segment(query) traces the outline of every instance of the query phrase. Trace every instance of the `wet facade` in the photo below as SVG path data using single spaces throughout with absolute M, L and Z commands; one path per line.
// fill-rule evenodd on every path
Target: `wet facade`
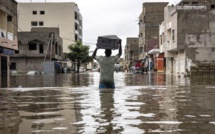
M 62 39 L 59 35 L 59 28 L 34 28 L 29 32 L 18 32 L 19 51 L 16 51 L 14 55 L 12 56 L 11 57 L 11 67 L 10 65 L 11 70 L 16 70 L 23 73 L 34 70 L 39 71 L 43 71 L 43 62 L 50 61 L 54 61 L 52 60 L 58 61 L 62 60 L 63 54 L 63 44 Z
M 159 27 L 160 23 L 164 20 L 164 7 L 167 6 L 168 3 L 164 2 L 144 2 L 142 8 L 142 12 L 139 17 L 139 52 L 139 59 L 143 59 L 151 49 L 155 49 L 159 48 Z
M 130 65 L 134 64 L 134 61 L 138 60 L 139 49 L 138 44 L 139 44 L 138 42 L 139 38 L 133 37 L 129 37 L 127 38 L 126 39 L 126 44 L 125 49 L 126 47 L 125 52 L 125 64 Z
M 10 72 L 9 68 L 10 64 L 10 55 L 13 55 L 15 50 L 18 50 L 17 35 L 17 2 L 14 0 L 1 0 L 0 7 L 0 87 L 9 87 L 10 78 L 9 76 Z
M 204 76 L 192 78 L 177 77 L 160 73 L 139 74 L 123 73 L 115 73 L 116 90 L 98 90 L 99 77 L 100 73 L 96 72 L 91 73 L 71 74 L 54 75 L 16 76 L 11 76 L 11 88 L 1 89 L 0 106 L 0 117 L 5 120 L 0 120 L 0 133 L 7 134 L 42 133 L 46 134 L 50 133 L 55 134 L 63 133 L 67 134 L 88 133 L 103 133 L 107 134 L 114 133 L 135 133 L 135 134 L 150 133 L 215 133 L 214 100 L 215 77 L 210 77 Z
M 164 20 L 164 7 L 166 7 L 168 3 L 166 2 L 145 2 L 144 4 L 143 2 L 142 12 L 139 17 L 139 51 L 138 49 L 139 56 L 139 60 L 146 60 L 144 61 L 148 62 L 148 70 L 153 71 L 160 72 L 164 72 L 164 67 L 165 69 L 164 62 L 164 55 L 159 53 L 159 27 L 160 23 Z
M 215 27 L 214 20 L 215 20 L 213 7 L 213 3 L 211 3 L 208 0 L 207 3 L 200 1 L 196 1 L 192 2 L 188 1 L 183 1 L 175 6 L 167 6 L 165 9 L 165 20 L 160 27 L 160 50 L 164 53 L 166 60 L 166 73 L 173 73 L 182 76 L 192 73 L 207 73 L 214 72 L 215 60 L 215 56 L 214 52 L 215 48 L 214 39 L 214 25 Z

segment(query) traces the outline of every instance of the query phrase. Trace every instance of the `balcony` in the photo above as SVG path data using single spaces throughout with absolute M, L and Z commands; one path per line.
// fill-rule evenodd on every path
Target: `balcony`
M 160 46 L 160 50 L 161 52 L 170 51 L 177 51 L 178 49 L 176 41 L 171 41 L 173 42 L 168 41 L 166 42 L 161 45 Z
M 79 24 L 79 21 L 75 19 L 75 23 Z
M 4 48 L 15 50 L 18 50 L 18 46 L 17 37 L 15 36 L 14 38 L 14 35 L 12 33 L 8 32 L 4 31 L 6 30 L 0 29 L 0 46 Z
M 44 52 L 43 54 L 41 54 L 27 53 L 28 54 L 19 53 L 17 54 L 11 55 L 11 57 L 37 57 L 37 58 L 41 57 L 45 57 L 45 56 Z
M 166 28 L 169 29 L 171 29 L 172 25 L 172 22 L 170 22 L 166 24 Z

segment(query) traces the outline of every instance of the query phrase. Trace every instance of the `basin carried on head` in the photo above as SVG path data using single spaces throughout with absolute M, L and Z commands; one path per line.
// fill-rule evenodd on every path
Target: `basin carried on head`
M 111 49 L 115 50 L 113 49 L 118 49 L 120 44 L 121 44 L 121 39 L 119 38 L 115 35 L 107 35 L 103 36 L 99 36 L 97 40 L 97 44 L 96 44 L 98 48 L 103 49 Z

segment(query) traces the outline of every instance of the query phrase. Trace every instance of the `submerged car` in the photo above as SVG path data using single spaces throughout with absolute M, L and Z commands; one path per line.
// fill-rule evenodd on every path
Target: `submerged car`
M 21 75 L 21 73 L 19 71 L 15 70 L 10 70 L 10 74 L 13 75 Z
M 98 69 L 97 68 L 93 68 L 92 71 L 94 72 L 98 72 Z
M 27 75 L 37 75 L 44 74 L 44 72 L 40 71 L 30 71 L 25 74 Z

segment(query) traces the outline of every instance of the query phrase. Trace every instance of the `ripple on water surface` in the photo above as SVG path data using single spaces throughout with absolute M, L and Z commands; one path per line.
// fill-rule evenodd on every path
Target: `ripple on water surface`
M 49 87 L 27 88 L 20 88 L 2 89 L 0 100 L 1 117 L 0 124 L 1 127 L 0 132 L 6 134 L 9 130 L 12 130 L 18 134 L 31 133 L 50 133 L 54 134 L 65 133 L 65 134 L 76 133 L 116 133 L 129 134 L 133 133 L 137 134 L 148 133 L 173 133 L 204 132 L 215 133 L 214 124 L 215 119 L 214 115 L 215 111 L 214 105 L 215 101 L 214 96 L 215 92 L 213 86 L 196 85 L 188 86 L 175 85 L 165 86 L 152 85 L 126 86 L 123 85 L 117 86 L 115 90 L 99 90 L 96 85 L 69 87 Z M 131 79 L 141 80 L 143 76 L 132 76 Z M 78 76 L 74 81 L 80 78 Z

